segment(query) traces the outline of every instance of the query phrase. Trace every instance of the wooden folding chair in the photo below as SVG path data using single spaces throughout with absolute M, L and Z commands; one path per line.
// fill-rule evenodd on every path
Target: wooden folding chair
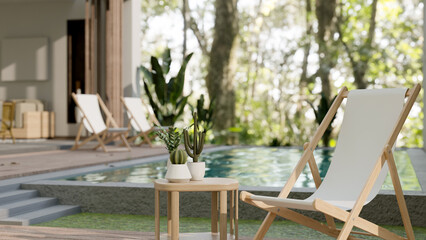
M 11 137 L 14 144 L 15 144 L 15 138 L 12 131 L 15 113 L 15 103 L 13 102 L 4 102 L 3 105 L 0 134 L 2 134 L 3 140 L 4 140 L 7 134 Z
M 134 136 L 127 138 L 128 142 L 132 142 L 141 136 L 144 140 L 137 145 L 139 146 L 145 143 L 149 144 L 151 148 L 152 146 L 151 140 L 148 136 L 149 133 L 155 129 L 153 121 L 156 121 L 157 126 L 159 124 L 154 115 L 154 119 L 152 118 L 146 105 L 143 103 L 141 98 L 130 97 L 120 98 L 127 112 L 128 118 L 129 116 L 129 121 L 128 128 L 133 127 L 138 133 Z M 147 120 L 147 115 L 151 117 Z
M 106 152 L 108 151 L 105 145 L 112 141 L 118 137 L 122 140 L 122 142 L 126 147 L 129 152 L 131 149 L 127 141 L 125 136 L 128 132 L 128 128 L 119 128 L 106 106 L 98 94 L 94 95 L 90 94 L 71 94 L 82 117 L 79 127 L 77 135 L 75 140 L 75 144 L 71 150 L 75 150 L 92 140 L 95 139 L 100 143 L 93 149 L 95 150 L 100 147 Z M 92 135 L 80 143 L 80 138 L 84 126 Z M 105 123 L 99 106 L 101 107 L 106 117 L 106 123 Z
M 341 90 L 321 124 L 310 142 L 305 144 L 303 155 L 280 193 L 277 197 L 259 196 L 243 191 L 240 196 L 241 200 L 269 212 L 255 235 L 254 239 L 263 239 L 274 219 L 278 215 L 338 239 L 358 239 L 350 234 L 358 234 L 375 236 L 385 239 L 414 239 L 414 235 L 392 152 L 392 148 L 421 88 L 419 84 L 409 90 L 401 89 L 359 90 L 348 91 L 346 87 Z M 358 216 L 364 205 L 371 201 L 378 193 L 385 179 L 387 172 L 390 173 L 407 238 L 402 237 Z M 331 165 L 322 183 L 314 157 L 313 152 L 344 98 L 347 98 L 345 114 Z M 317 189 L 309 198 L 302 200 L 287 198 L 297 179 L 307 163 L 309 164 Z M 325 214 L 327 224 L 322 223 L 289 209 L 298 209 L 316 211 Z M 334 222 L 334 217 L 344 222 L 342 229 L 337 229 Z M 359 228 L 367 232 L 353 232 L 353 227 Z

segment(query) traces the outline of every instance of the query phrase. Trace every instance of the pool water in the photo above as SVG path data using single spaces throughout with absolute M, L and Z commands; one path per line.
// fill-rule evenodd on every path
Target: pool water
M 237 179 L 242 186 L 254 186 L 283 187 L 295 166 L 303 154 L 303 150 L 292 148 L 251 147 L 247 148 L 236 148 L 228 150 L 205 153 L 200 157 L 201 161 L 206 161 L 206 173 L 205 177 L 227 177 Z M 164 178 L 166 171 L 166 160 L 162 161 L 154 162 L 131 167 L 102 172 L 91 173 L 66 179 L 68 180 L 98 182 L 118 182 L 149 183 L 156 179 Z M 417 191 L 421 191 L 421 188 L 407 152 L 403 150 L 399 150 L 394 152 L 397 167 L 403 190 Z M 333 150 L 321 149 L 317 149 L 314 154 L 320 173 L 321 178 L 324 177 L 328 169 L 333 152 Z M 295 187 L 315 187 L 309 167 L 306 166 L 295 185 Z M 388 173 L 387 179 L 382 187 L 385 190 L 393 190 L 392 182 Z

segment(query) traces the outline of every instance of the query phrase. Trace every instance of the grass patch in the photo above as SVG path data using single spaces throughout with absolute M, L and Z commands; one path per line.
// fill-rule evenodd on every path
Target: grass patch
M 48 222 L 35 225 L 39 226 L 73 228 L 98 229 L 149 232 L 154 232 L 154 216 L 135 215 L 102 214 L 98 213 L 82 213 L 64 217 Z M 335 239 L 289 221 L 275 221 L 265 237 L 274 238 L 305 239 L 310 240 Z M 206 218 L 180 218 L 180 232 L 210 232 L 210 219 Z M 239 236 L 253 236 L 262 222 L 257 220 L 239 220 Z M 414 227 L 416 239 L 426 239 L 426 228 Z M 385 226 L 387 229 L 400 235 L 405 235 L 405 229 L 401 226 Z M 166 217 L 160 217 L 160 232 L 167 232 L 167 221 Z M 364 239 L 378 239 L 371 237 L 361 237 Z M 342 225 L 337 224 L 341 227 Z

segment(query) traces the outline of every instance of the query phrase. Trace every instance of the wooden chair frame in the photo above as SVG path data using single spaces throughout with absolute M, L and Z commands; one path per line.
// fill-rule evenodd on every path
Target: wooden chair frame
M 9 134 L 12 139 L 14 145 L 15 143 L 15 138 L 12 131 L 14 118 L 15 114 L 15 103 L 13 102 L 4 102 L 3 105 L 3 111 L 2 115 L 1 124 L 0 134 L 3 134 L 2 139 L 5 140 L 6 134 Z M 5 116 L 5 111 L 9 111 L 10 112 L 6 115 L 10 118 L 8 119 L 3 119 Z
M 72 97 L 80 111 L 82 115 L 81 121 L 79 125 L 78 132 L 75 141 L 75 143 L 71 150 L 76 150 L 90 141 L 96 139 L 99 144 L 92 149 L 95 150 L 100 147 L 102 148 L 104 152 L 109 152 L 105 145 L 112 141 L 116 138 L 119 137 L 124 145 L 128 151 L 132 151 L 131 150 L 130 146 L 126 139 L 125 134 L 127 134 L 128 130 L 122 131 L 116 131 L 110 132 L 111 128 L 109 127 L 110 125 L 114 128 L 119 128 L 117 123 L 116 123 L 108 109 L 98 94 L 96 94 L 99 104 L 106 117 L 106 124 L 107 128 L 103 131 L 99 133 L 96 133 L 91 123 L 84 112 L 78 101 L 75 93 L 72 93 Z M 80 139 L 84 126 L 84 120 L 85 118 L 92 131 L 92 135 L 83 140 L 80 144 Z
M 326 202 L 320 199 L 315 199 L 313 203 L 314 210 L 325 214 L 327 225 L 289 209 L 266 204 L 262 202 L 250 199 L 253 194 L 243 191 L 240 195 L 240 199 L 245 202 L 268 211 L 267 215 L 253 239 L 263 239 L 269 228 L 277 215 L 341 240 L 348 239 L 359 239 L 349 234 L 357 234 L 375 236 L 385 239 L 415 239 L 407 208 L 392 152 L 392 148 L 403 125 L 418 95 L 421 87 L 418 83 L 414 88 L 407 90 L 406 95 L 407 99 L 392 133 L 384 147 L 382 153 L 378 159 L 373 170 L 370 175 L 353 208 L 349 212 Z M 390 174 L 394 188 L 396 197 L 407 237 L 405 238 L 360 217 L 359 215 L 370 192 L 385 162 L 388 163 Z M 348 96 L 349 92 L 345 86 L 339 93 L 313 137 L 312 140 L 304 145 L 304 153 L 278 196 L 286 199 L 297 180 L 306 164 L 308 163 L 317 189 L 321 183 L 321 180 L 316 162 L 314 158 L 313 152 L 333 117 L 336 113 L 344 98 Z M 337 229 L 334 222 L 334 218 L 338 219 L 344 222 L 342 229 Z M 360 228 L 368 233 L 352 231 L 354 227 Z
M 138 137 L 142 137 L 143 139 L 143 141 L 136 145 L 139 146 L 145 143 L 146 143 L 150 145 L 150 147 L 152 147 L 151 138 L 148 137 L 148 134 L 154 130 L 155 128 L 154 126 L 149 129 L 150 130 L 145 131 L 141 131 L 134 136 L 126 138 L 128 142 L 132 142 L 136 140 Z M 127 105 L 123 97 L 121 97 L 121 101 L 123 104 L 126 110 L 129 114 L 130 115 L 129 119 L 128 128 L 130 132 L 131 126 L 131 121 L 133 120 L 139 128 L 139 129 L 143 129 L 142 128 L 136 120 L 133 113 Z M 152 124 L 153 122 L 153 120 L 150 113 L 150 117 L 148 120 L 148 122 Z M 146 106 L 143 101 L 144 100 L 140 99 L 142 101 L 142 105 Z M 146 109 L 148 113 L 149 113 L 148 109 Z

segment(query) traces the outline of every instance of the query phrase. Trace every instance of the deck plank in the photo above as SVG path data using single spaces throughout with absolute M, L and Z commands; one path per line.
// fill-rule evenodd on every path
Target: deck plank
M 5 240 L 54 240 L 118 240 L 116 239 L 125 240 L 131 240 L 135 239 L 142 240 L 154 240 L 155 236 L 153 232 L 143 232 L 127 231 L 107 230 L 87 229 L 67 228 L 48 227 L 30 226 L 20 226 L 0 225 L 0 239 Z M 240 240 L 247 240 L 252 239 L 251 237 L 239 237 Z M 291 240 L 289 239 L 274 239 L 268 238 L 264 240 Z

